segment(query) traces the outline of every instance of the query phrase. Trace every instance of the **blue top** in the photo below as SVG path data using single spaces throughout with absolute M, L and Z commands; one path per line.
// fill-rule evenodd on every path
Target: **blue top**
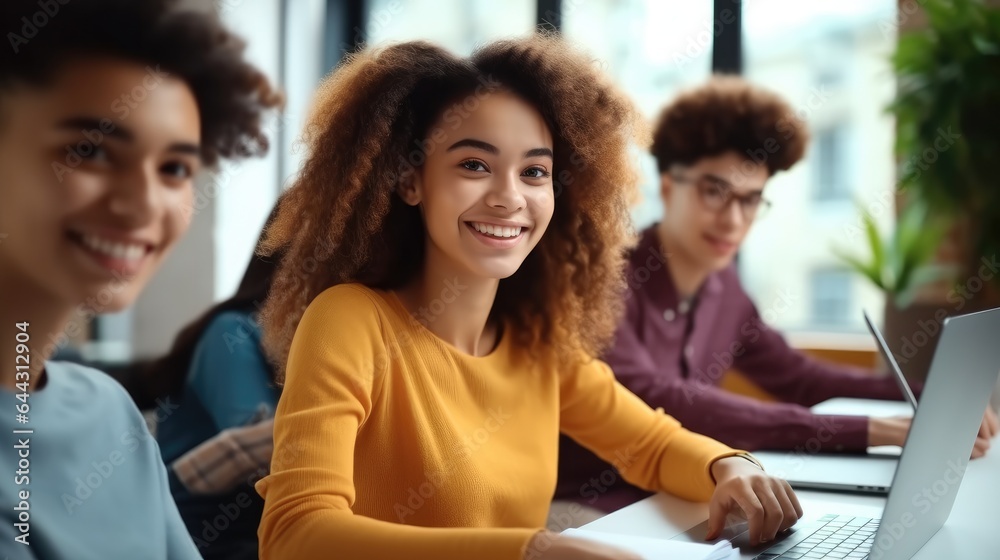
M 253 313 L 229 311 L 218 314 L 210 323 L 202 335 L 195 350 L 180 403 L 171 403 L 172 412 L 158 424 L 157 434 L 164 460 L 169 464 L 189 450 L 225 429 L 244 425 L 265 416 L 271 416 L 278 401 L 279 391 L 274 385 L 260 345 L 261 330 Z
M 0 552 L 11 560 L 41 559 L 102 560 L 132 558 L 178 560 L 201 558 L 179 515 L 168 488 L 167 474 L 158 448 L 142 416 L 123 387 L 100 371 L 67 362 L 49 361 L 46 366 L 47 385 L 27 396 L 28 422 L 23 425 L 16 420 L 18 394 L 0 389 L 0 431 L 4 440 L 0 447 L 0 464 L 5 471 L 0 477 Z M 27 527 L 14 525 L 26 514 L 17 508 L 23 492 L 27 492 Z M 28 547 L 14 540 L 26 528 Z M 15 434 L 13 430 L 33 429 L 32 434 Z M 19 462 L 23 475 L 17 474 Z

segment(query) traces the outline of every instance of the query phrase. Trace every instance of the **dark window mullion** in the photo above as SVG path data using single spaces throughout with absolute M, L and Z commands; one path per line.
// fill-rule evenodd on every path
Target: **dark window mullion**
M 558 31 L 562 29 L 562 0 L 537 0 L 536 5 L 536 24 L 542 28 Z
M 335 68 L 340 62 L 344 55 L 355 50 L 361 42 L 365 41 L 365 32 L 369 1 L 359 0 L 326 0 L 326 20 L 324 40 L 323 66 L 325 74 Z
M 743 70 L 742 27 L 742 0 L 714 0 L 713 17 L 713 29 L 720 29 L 719 33 L 714 36 L 712 52 L 712 73 L 742 74 Z

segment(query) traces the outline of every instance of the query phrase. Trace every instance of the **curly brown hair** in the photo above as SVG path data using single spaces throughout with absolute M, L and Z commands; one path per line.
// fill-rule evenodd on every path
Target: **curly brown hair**
M 262 122 L 267 110 L 281 105 L 282 97 L 262 72 L 244 59 L 245 42 L 227 30 L 217 15 L 207 11 L 188 8 L 178 0 L 88 0 L 84 2 L 50 2 L 45 6 L 36 0 L 3 0 L 0 4 L 0 19 L 10 44 L 0 48 L 0 92 L 20 84 L 43 85 L 63 66 L 82 56 L 97 55 L 114 57 L 154 66 L 187 84 L 196 99 L 201 120 L 201 158 L 208 165 L 214 165 L 221 158 L 236 158 L 263 155 L 269 146 Z
M 510 324 L 517 343 L 536 355 L 596 355 L 604 348 L 616 326 L 623 280 L 624 252 L 633 239 L 628 209 L 635 196 L 639 175 L 629 146 L 646 142 L 647 129 L 630 101 L 610 84 L 591 60 L 555 35 L 539 33 L 526 38 L 498 41 L 479 48 L 470 58 L 460 58 L 426 42 L 408 42 L 356 53 L 321 85 L 304 139 L 309 152 L 300 176 L 287 193 L 265 238 L 262 251 L 287 250 L 261 315 L 265 349 L 282 372 L 295 330 L 307 305 L 322 291 L 340 283 L 357 282 L 379 289 L 398 289 L 413 278 L 423 265 L 425 235 L 419 209 L 406 205 L 396 193 L 399 180 L 424 162 L 419 147 L 433 124 L 476 93 L 509 90 L 537 107 L 553 134 L 555 211 L 547 231 L 517 272 L 501 281 L 491 315 Z
M 662 173 L 675 164 L 689 165 L 703 158 L 734 151 L 766 166 L 770 175 L 789 168 L 803 157 L 809 138 L 804 122 L 798 118 L 790 105 L 778 95 L 735 76 L 714 76 L 703 85 L 683 92 L 662 110 L 655 127 L 651 152 L 657 161 L 658 170 Z

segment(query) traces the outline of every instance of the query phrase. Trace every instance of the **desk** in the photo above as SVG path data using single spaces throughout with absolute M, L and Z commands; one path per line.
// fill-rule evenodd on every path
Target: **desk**
M 951 515 L 940 531 L 914 556 L 912 560 L 988 560 L 1000 557 L 1000 435 L 993 440 L 991 448 L 986 457 L 971 462 L 961 485 Z M 663 494 L 658 494 L 606 516 L 583 527 L 589 530 L 650 537 L 669 538 L 684 532 L 708 518 L 708 504 L 696 504 Z M 798 491 L 798 495 L 806 515 L 819 515 L 832 513 L 879 518 L 885 502 L 885 497 L 868 496 L 809 491 Z

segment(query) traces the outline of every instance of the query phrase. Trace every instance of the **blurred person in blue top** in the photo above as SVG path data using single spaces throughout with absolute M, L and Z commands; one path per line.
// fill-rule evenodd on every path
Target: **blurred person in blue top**
M 205 559 L 257 559 L 257 529 L 263 509 L 263 501 L 249 482 L 223 492 L 206 493 L 196 488 L 188 488 L 170 465 L 200 444 L 227 430 L 251 425 L 272 418 L 280 392 L 274 382 L 274 371 L 264 356 L 260 346 L 261 331 L 257 319 L 257 310 L 264 302 L 280 256 L 263 257 L 254 254 L 236 292 L 231 298 L 214 306 L 182 330 L 165 356 L 137 367 L 125 377 L 131 378 L 130 391 L 143 408 L 159 405 L 169 411 L 161 414 L 156 433 L 163 459 L 167 463 L 171 490 L 185 524 Z M 205 470 L 226 470 L 229 465 L 204 465 Z M 218 461 L 239 461 L 223 452 Z M 269 449 L 270 442 L 265 439 L 260 443 Z
M 173 0 L 92 0 L 73 2 L 46 0 L 5 0 L 0 3 L 0 25 L 6 40 L 0 51 L 0 380 L 0 554 L 7 559 L 88 560 L 184 560 L 201 558 L 172 500 L 162 458 L 140 412 L 122 386 L 101 371 L 48 358 L 68 340 L 82 335 L 95 313 L 117 312 L 131 305 L 189 226 L 193 214 L 195 176 L 221 159 L 264 154 L 268 144 L 262 128 L 265 114 L 282 100 L 263 74 L 244 60 L 244 42 L 228 32 L 211 12 L 186 10 Z

